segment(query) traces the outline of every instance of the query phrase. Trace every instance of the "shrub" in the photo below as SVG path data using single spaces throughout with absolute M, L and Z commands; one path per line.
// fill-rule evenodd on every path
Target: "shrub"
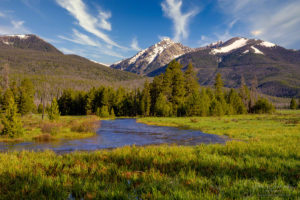
M 56 123 L 42 123 L 40 127 L 43 134 L 44 133 L 45 133 L 53 135 L 57 135 L 60 131 L 60 129 L 61 125 Z
M 266 99 L 264 98 L 262 98 L 258 100 L 255 104 L 252 109 L 253 113 L 261 114 L 266 113 L 273 113 L 275 109 L 273 105 Z
M 98 122 L 91 120 L 87 120 L 89 121 L 80 122 L 82 123 L 77 122 L 73 123 L 71 127 L 71 131 L 73 132 L 77 132 L 81 133 L 85 132 L 94 133 L 96 132 L 100 125 L 100 122 Z

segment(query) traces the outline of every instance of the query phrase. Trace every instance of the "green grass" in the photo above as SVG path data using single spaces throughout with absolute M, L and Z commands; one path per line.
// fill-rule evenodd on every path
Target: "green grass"
M 254 115 L 217 117 L 177 118 L 143 118 L 138 121 L 152 124 L 169 125 L 199 129 L 205 132 L 226 135 L 234 139 L 226 144 L 202 145 L 192 147 L 188 146 L 169 146 L 125 147 L 112 150 L 105 150 L 93 152 L 77 152 L 69 154 L 59 155 L 49 151 L 45 152 L 13 152 L 0 154 L 0 199 L 65 199 L 69 197 L 77 199 L 300 199 L 300 111 L 281 111 L 272 115 Z
M 47 115 L 43 121 L 41 115 L 32 114 L 34 115 L 28 115 L 21 118 L 24 126 L 24 133 L 22 136 L 15 138 L 11 138 L 7 136 L 0 136 L 0 142 L 9 142 L 32 141 L 36 140 L 40 141 L 44 141 L 64 139 L 80 139 L 84 138 L 91 137 L 96 134 L 96 130 L 100 125 L 100 119 L 95 116 L 61 116 L 59 120 L 52 122 L 48 120 Z

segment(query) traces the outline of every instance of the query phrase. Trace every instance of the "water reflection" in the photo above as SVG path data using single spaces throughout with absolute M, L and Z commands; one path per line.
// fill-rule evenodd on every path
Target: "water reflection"
M 97 135 L 86 139 L 70 140 L 63 140 L 44 142 L 25 142 L 14 144 L 4 143 L 0 143 L 0 151 L 29 150 L 39 151 L 49 149 L 58 152 L 70 152 L 79 150 L 88 151 L 107 148 L 115 148 L 133 144 L 138 145 L 161 144 L 165 143 L 169 144 L 190 145 L 196 145 L 202 143 L 225 143 L 226 139 L 223 138 L 216 135 L 202 133 L 202 132 L 194 130 L 185 130 L 173 127 L 152 126 L 140 123 L 137 123 L 135 119 L 117 119 L 115 120 L 105 120 L 101 122 L 101 128 L 97 131 Z

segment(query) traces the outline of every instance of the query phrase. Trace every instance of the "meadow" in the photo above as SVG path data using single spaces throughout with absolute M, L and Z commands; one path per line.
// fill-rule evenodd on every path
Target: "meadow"
M 53 140 L 66 139 L 80 139 L 90 137 L 96 134 L 96 131 L 100 125 L 100 118 L 95 116 L 60 116 L 59 120 L 53 121 L 49 120 L 47 116 L 42 120 L 42 115 L 36 114 L 31 114 L 23 117 L 21 119 L 23 126 L 24 131 L 23 135 L 12 138 L 8 136 L 4 135 L 0 136 L 0 142 L 11 142 L 34 141 L 40 141 L 40 142 Z
M 289 111 L 283 110 L 271 115 L 241 115 L 218 117 L 153 118 L 139 118 L 139 122 L 156 125 L 176 126 L 182 128 L 189 128 L 201 130 L 207 133 L 222 135 L 231 139 L 225 145 L 221 144 L 190 146 L 167 145 L 139 147 L 135 146 L 92 152 L 77 152 L 59 155 L 51 151 L 41 152 L 13 152 L 0 154 L 0 199 L 154 199 L 300 199 L 300 111 Z

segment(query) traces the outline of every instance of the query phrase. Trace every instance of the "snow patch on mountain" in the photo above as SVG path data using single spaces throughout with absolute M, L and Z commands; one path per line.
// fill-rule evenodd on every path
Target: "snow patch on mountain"
M 140 59 L 140 55 L 141 56 L 148 50 L 147 49 L 143 50 L 139 52 L 127 62 L 130 64 L 132 64 L 136 62 L 139 57 Z M 117 64 L 119 64 L 118 62 Z
M 255 55 L 256 54 L 260 54 L 264 55 L 265 54 L 258 49 L 253 46 L 250 47 L 254 50 Z
M 217 49 L 214 49 L 210 52 L 213 54 L 223 53 L 227 53 L 231 51 L 242 47 L 246 45 L 248 41 L 248 39 L 242 38 L 239 39 L 235 41 L 231 44 Z
M 246 50 L 242 53 L 245 54 L 249 53 L 249 50 Z
M 30 36 L 26 35 L 7 35 L 10 37 L 17 37 L 21 39 L 26 39 Z
M 274 47 L 277 45 L 267 41 L 264 41 L 259 44 L 262 46 L 267 47 L 272 48 L 270 47 Z

